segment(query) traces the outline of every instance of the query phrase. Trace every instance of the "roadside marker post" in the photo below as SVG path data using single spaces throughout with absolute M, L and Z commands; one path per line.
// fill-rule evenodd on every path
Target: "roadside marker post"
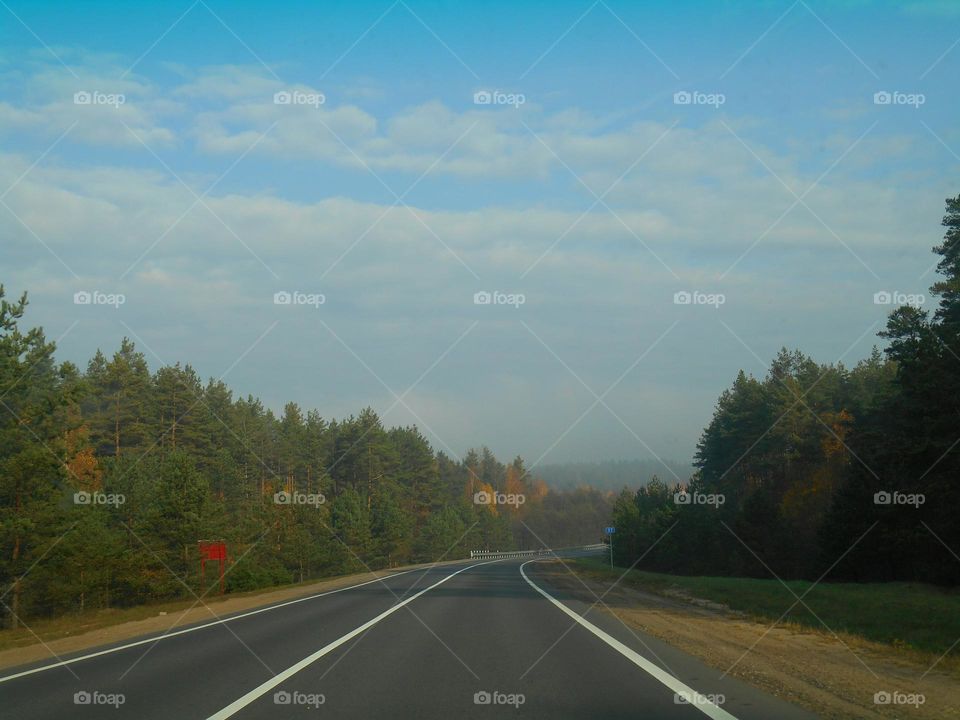
M 613 555 L 612 553 L 613 535 L 615 533 L 616 527 L 606 527 L 605 532 L 609 538 L 610 560 L 610 564 L 611 570 L 613 567 Z

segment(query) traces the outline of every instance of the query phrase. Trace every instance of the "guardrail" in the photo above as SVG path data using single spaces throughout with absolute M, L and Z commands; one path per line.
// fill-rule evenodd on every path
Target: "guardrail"
M 495 559 L 525 557 L 532 557 L 551 554 L 552 550 L 542 549 L 537 550 L 507 551 L 470 551 L 470 559 Z
M 547 555 L 554 555 L 557 551 L 542 548 L 535 550 L 501 551 L 478 550 L 470 551 L 470 559 L 499 559 L 529 557 L 537 557 Z M 582 550 L 586 551 L 603 550 L 607 550 L 607 545 L 601 543 L 593 545 L 564 548 L 559 550 Z

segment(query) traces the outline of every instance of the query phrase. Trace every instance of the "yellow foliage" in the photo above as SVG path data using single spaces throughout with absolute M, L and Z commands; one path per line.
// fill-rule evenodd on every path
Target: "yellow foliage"
M 821 419 L 833 432 L 826 435 L 822 441 L 822 448 L 825 455 L 828 459 L 837 456 L 843 456 L 846 460 L 846 437 L 853 425 L 854 417 L 844 409 L 836 413 L 830 412 L 821 414 Z
M 93 449 L 88 443 L 89 430 L 85 426 L 81 426 L 67 432 L 64 437 L 64 443 L 67 458 L 65 465 L 68 475 L 68 481 L 77 489 L 92 492 L 102 489 L 102 472 Z

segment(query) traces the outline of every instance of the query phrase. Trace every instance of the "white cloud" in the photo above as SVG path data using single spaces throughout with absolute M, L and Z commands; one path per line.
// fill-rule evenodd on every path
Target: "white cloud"
M 564 423 L 586 408 L 571 376 L 516 322 L 522 316 L 600 392 L 675 319 L 678 334 L 624 383 L 619 401 L 640 436 L 662 438 L 680 432 L 687 440 L 670 440 L 668 454 L 680 456 L 733 367 L 755 368 L 756 361 L 716 322 L 718 310 L 674 307 L 671 296 L 679 289 L 726 292 L 723 316 L 763 353 L 782 344 L 821 343 L 840 352 L 881 313 L 870 301 L 879 284 L 842 245 L 846 243 L 893 289 L 924 291 L 920 275 L 931 260 L 948 179 L 926 171 L 929 149 L 903 136 L 868 137 L 805 198 L 827 227 L 802 206 L 795 207 L 724 279 L 719 278 L 795 199 L 718 121 L 675 127 L 605 198 L 618 217 L 598 204 L 582 184 L 601 194 L 666 132 L 670 123 L 650 119 L 627 122 L 572 107 L 552 114 L 540 108 L 455 110 L 437 99 L 384 115 L 332 98 L 319 107 L 273 104 L 276 80 L 245 68 L 223 66 L 186 74 L 183 83 L 163 91 L 139 78 L 118 86 L 130 99 L 119 108 L 72 105 L 72 79 L 47 68 L 29 95 L 0 103 L 0 133 L 34 140 L 40 151 L 0 155 L 0 189 L 11 185 L 70 122 L 80 121 L 62 149 L 136 143 L 120 119 L 152 146 L 168 149 L 171 165 L 198 193 L 217 176 L 210 166 L 237 158 L 276 122 L 246 161 L 199 205 L 193 196 L 143 149 L 132 167 L 115 166 L 126 158 L 54 152 L 29 172 L 3 200 L 78 277 L 78 281 L 8 212 L 0 206 L 0 262 L 11 294 L 25 285 L 34 293 L 36 321 L 50 326 L 75 316 L 92 323 L 67 301 L 75 288 L 125 291 L 129 301 L 116 315 L 100 315 L 68 352 L 85 359 L 96 344 L 109 350 L 126 331 L 114 318 L 121 318 L 168 360 L 199 360 L 201 373 L 221 373 L 234 358 L 204 352 L 279 323 L 267 357 L 249 360 L 278 381 L 275 388 L 254 372 L 240 389 L 279 403 L 305 367 L 321 368 L 319 384 L 297 400 L 306 406 L 323 404 L 334 391 L 342 398 L 386 398 L 364 369 L 341 375 L 344 363 L 355 366 L 323 329 L 318 317 L 336 327 L 402 391 L 474 320 L 486 331 L 411 397 L 411 405 L 457 449 L 485 439 L 488 427 L 510 448 L 522 426 L 528 455 L 548 446 Z M 727 118 L 728 125 L 797 193 L 803 192 L 863 130 L 843 127 L 822 141 L 822 163 L 811 158 L 808 144 L 764 141 L 770 128 L 757 118 Z M 413 211 L 364 197 L 349 181 L 368 178 L 363 163 L 377 171 L 407 175 L 409 183 L 435 163 L 430 178 L 443 186 L 410 199 Z M 477 310 L 470 298 L 479 288 L 527 293 L 523 316 Z M 327 294 L 323 310 L 276 309 L 270 298 L 280 288 Z M 657 377 L 661 404 L 680 403 L 675 427 L 632 407 L 650 392 Z M 288 189 L 282 181 L 305 165 L 320 176 L 345 181 L 342 192 L 314 191 L 309 178 Z M 693 412 L 684 373 L 694 373 L 708 389 Z M 887 179 L 891 162 L 916 181 L 893 189 Z M 91 89 L 110 89 L 102 74 L 83 73 Z M 832 308 L 831 323 L 806 331 L 823 309 Z M 650 254 L 652 249 L 680 278 L 675 278 Z M 456 148 L 436 162 L 468 128 Z

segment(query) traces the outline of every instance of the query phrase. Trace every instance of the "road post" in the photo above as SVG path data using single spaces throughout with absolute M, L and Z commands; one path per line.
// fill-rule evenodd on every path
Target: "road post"
M 613 555 L 612 551 L 613 537 L 616 528 L 611 526 L 605 527 L 605 533 L 609 539 L 610 566 L 612 570 L 613 567 Z

